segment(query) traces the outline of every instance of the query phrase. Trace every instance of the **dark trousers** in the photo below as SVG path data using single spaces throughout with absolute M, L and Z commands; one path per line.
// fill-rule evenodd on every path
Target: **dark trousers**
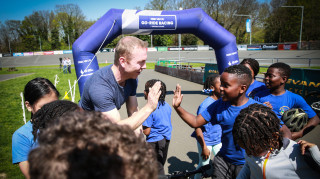
M 71 65 L 68 65 L 68 71 L 71 75 Z
M 220 154 L 220 152 L 218 152 L 213 161 L 213 179 L 235 179 L 239 173 L 243 166 L 244 165 L 234 165 L 224 160 L 224 159 Z
M 168 149 L 170 141 L 171 140 L 166 140 L 165 138 L 161 140 L 156 142 L 150 142 L 150 145 L 154 148 L 157 155 L 158 167 L 158 174 L 160 175 L 164 175 L 164 165 L 166 161 L 167 157 Z

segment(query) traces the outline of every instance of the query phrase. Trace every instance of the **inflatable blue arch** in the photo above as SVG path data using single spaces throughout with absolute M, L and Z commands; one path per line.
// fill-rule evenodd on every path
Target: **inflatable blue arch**
M 175 11 L 137 10 L 111 9 L 76 40 L 72 47 L 75 67 L 81 96 L 82 94 L 84 84 L 87 78 L 99 69 L 98 62 L 95 55 L 100 48 L 105 46 L 121 34 L 145 35 L 152 34 L 180 34 L 187 33 L 194 34 L 214 49 L 218 65 L 218 69 L 220 73 L 227 67 L 239 63 L 238 53 L 237 49 L 235 36 L 229 32 L 216 22 L 200 8 Z

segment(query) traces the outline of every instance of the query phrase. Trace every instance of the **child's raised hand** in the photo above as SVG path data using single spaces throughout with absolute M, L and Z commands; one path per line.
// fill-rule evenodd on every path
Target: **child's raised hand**
M 303 140 L 299 140 L 298 143 L 299 145 L 300 143 L 301 152 L 303 156 L 305 154 L 305 150 L 314 146 L 315 146 L 315 144 L 307 142 L 308 141 Z
M 152 87 L 153 88 L 149 88 L 148 99 L 147 105 L 148 104 L 154 111 L 158 105 L 158 101 L 161 94 L 160 87 L 161 89 L 161 82 L 159 81 L 155 83 Z
M 176 90 L 174 90 L 174 94 L 172 106 L 175 108 L 178 108 L 180 105 L 182 101 L 183 97 L 183 95 L 181 93 L 181 87 L 178 83 L 176 86 Z

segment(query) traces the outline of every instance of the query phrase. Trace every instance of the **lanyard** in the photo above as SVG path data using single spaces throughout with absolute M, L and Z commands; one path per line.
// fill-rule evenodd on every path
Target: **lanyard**
M 266 165 L 269 158 L 271 152 L 268 152 L 268 153 L 265 159 L 263 166 L 263 179 L 266 179 L 265 171 L 266 169 Z

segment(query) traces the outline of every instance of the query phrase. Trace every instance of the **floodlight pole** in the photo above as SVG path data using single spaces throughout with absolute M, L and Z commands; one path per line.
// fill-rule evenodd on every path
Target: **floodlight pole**
M 179 64 L 180 62 L 180 55 L 181 41 L 181 34 L 178 35 L 178 39 L 179 43 L 178 41 L 179 45 Z M 183 10 L 182 6 L 181 8 L 180 6 L 179 10 Z
M 299 49 L 301 49 L 302 33 L 303 19 L 304 6 L 281 6 L 281 7 L 296 8 L 302 8 L 301 19 L 300 33 L 299 42 Z
M 252 28 L 253 30 L 251 23 L 252 25 L 252 15 L 236 14 L 233 14 L 233 16 L 246 16 L 250 18 L 250 46 L 251 44 L 251 40 Z

